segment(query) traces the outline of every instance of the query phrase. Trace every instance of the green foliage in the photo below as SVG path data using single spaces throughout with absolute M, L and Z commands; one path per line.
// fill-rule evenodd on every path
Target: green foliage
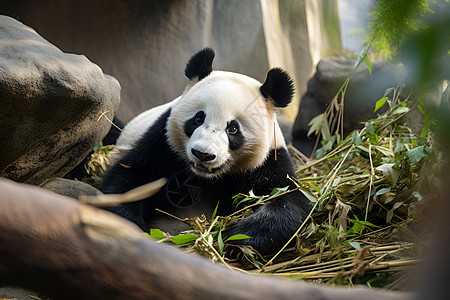
M 171 242 L 179 246 L 193 248 L 197 250 L 197 251 L 210 257 L 214 260 L 223 260 L 225 243 L 235 241 L 252 238 L 248 235 L 238 234 L 228 237 L 224 242 L 223 237 L 223 232 L 228 224 L 235 218 L 229 216 L 225 217 L 214 216 L 210 223 L 206 220 L 205 216 L 195 217 L 195 218 L 182 220 L 191 226 L 192 229 L 173 236 L 168 233 L 164 233 L 159 229 L 150 229 L 150 233 L 144 233 L 145 236 L 158 240 L 160 242 Z M 213 215 L 215 215 L 218 206 L 217 205 Z M 241 250 L 245 251 L 243 245 Z
M 410 163 L 414 165 L 418 163 L 423 159 L 424 159 L 428 158 L 432 151 L 431 148 L 430 148 L 426 146 L 419 146 L 421 147 L 417 147 L 406 152 L 407 155 L 409 159 Z
M 354 241 L 349 241 L 348 244 L 356 250 L 359 251 L 361 251 L 361 247 L 359 243 Z
M 358 235 L 362 235 L 364 231 L 365 230 L 371 228 L 380 228 L 380 226 L 371 223 L 371 222 L 360 220 L 358 219 L 357 215 L 354 215 L 354 219 L 349 219 L 350 222 L 354 224 L 352 226 L 346 233 L 347 236 Z
M 314 204 L 315 203 L 317 202 L 317 199 L 310 194 L 304 190 L 303 189 L 299 189 L 299 190 L 310 202 Z
M 271 195 L 267 195 L 259 196 L 254 195 L 253 191 L 250 191 L 248 195 L 241 193 L 240 193 L 236 195 L 232 198 L 233 202 L 233 207 L 237 208 L 242 204 L 248 205 L 251 204 L 259 204 L 263 202 L 279 196 L 287 192 L 289 187 L 287 185 L 286 187 L 280 188 L 274 188 L 270 194 Z
M 372 72 L 372 66 L 369 58 L 369 54 L 367 53 L 365 57 L 364 55 L 364 61 L 367 67 L 368 67 L 369 73 L 371 76 Z
M 437 154 L 431 146 L 431 133 L 427 131 L 426 138 L 419 136 L 411 131 L 403 117 L 412 110 L 408 105 L 412 100 L 410 96 L 405 99 L 400 98 L 402 87 L 388 88 L 382 98 L 375 104 L 374 112 L 379 112 L 383 106 L 387 109 L 376 118 L 365 122 L 363 130 L 355 130 L 344 139 L 332 135 L 325 141 L 321 141 L 322 146 L 317 152 L 317 159 L 302 167 L 297 172 L 298 180 L 305 187 L 310 187 L 309 192 L 318 199 L 312 217 L 311 224 L 305 226 L 300 232 L 300 237 L 308 237 L 308 243 L 312 243 L 311 236 L 316 242 L 314 252 L 324 253 L 327 248 L 335 252 L 356 250 L 363 254 L 365 248 L 369 245 L 390 239 L 389 228 L 409 222 L 416 212 L 415 204 L 423 198 L 417 190 L 418 175 L 423 165 L 436 159 Z M 365 277 L 364 282 L 380 284 L 386 284 L 384 275 L 379 278 L 377 274 Z M 316 131 L 322 131 L 322 122 L 315 121 Z M 321 179 L 312 184 L 308 181 L 315 176 Z M 345 277 L 333 282 L 345 284 Z M 407 198 L 398 197 L 403 193 L 410 194 Z M 331 148 L 328 143 L 334 139 Z
M 94 145 L 93 152 L 97 152 L 97 150 L 101 147 L 103 147 L 103 143 L 101 140 L 95 147 Z
M 298 238 L 294 252 L 288 253 L 296 257 L 288 266 L 294 268 L 297 262 L 301 271 L 290 276 L 307 279 L 324 273 L 326 278 L 330 277 L 326 267 L 319 269 L 320 264 L 327 265 L 331 274 L 339 273 L 328 282 L 344 284 L 363 283 L 373 286 L 388 286 L 389 272 L 372 271 L 369 275 L 368 268 L 386 260 L 399 258 L 396 265 L 403 263 L 409 256 L 394 250 L 395 255 L 388 255 L 383 246 L 384 242 L 393 240 L 393 233 L 408 231 L 408 224 L 417 212 L 416 204 L 424 198 L 417 188 L 420 169 L 427 163 L 439 161 L 440 154 L 434 148 L 432 142 L 433 117 L 422 104 L 417 107 L 425 117 L 425 126 L 419 135 L 412 132 L 403 118 L 413 107 L 410 95 L 405 99 L 399 97 L 404 86 L 390 87 L 375 104 L 374 111 L 379 114 L 377 118 L 364 122 L 364 127 L 344 137 L 342 132 L 344 99 L 353 71 L 331 100 L 326 111 L 311 120 L 308 135 L 315 134 L 321 138 L 315 159 L 298 166 L 297 179 L 291 179 L 297 188 L 291 190 L 287 187 L 274 189 L 269 195 L 239 194 L 233 198 L 233 206 L 239 210 L 229 216 L 217 216 L 217 206 L 210 221 L 190 222 L 192 229 L 174 237 L 160 231 L 152 231 L 149 235 L 162 241 L 171 241 L 188 249 L 193 249 L 213 260 L 219 260 L 226 265 L 229 246 L 235 240 L 252 238 L 241 234 L 227 238 L 223 236 L 229 223 L 247 216 L 259 205 L 297 189 L 313 204 L 313 209 L 291 240 Z M 371 75 L 372 65 L 368 53 L 373 46 L 385 51 L 387 56 L 395 53 L 411 30 L 417 31 L 423 27 L 420 17 L 430 12 L 426 1 L 392 1 L 382 0 L 372 14 L 371 25 L 374 31 L 355 62 L 355 70 L 363 61 Z M 236 246 L 240 251 L 240 263 L 246 262 L 263 272 L 270 272 L 270 265 L 278 255 L 291 251 L 285 248 L 274 256 L 261 268 L 264 259 L 248 246 Z M 412 250 L 413 232 L 408 238 L 398 237 L 398 242 L 387 246 Z M 307 272 L 304 260 L 308 260 L 308 255 L 312 256 L 311 263 L 312 272 Z M 376 256 L 373 245 L 380 245 L 380 251 L 385 251 Z
M 421 29 L 424 25 L 422 17 L 433 12 L 429 8 L 429 2 L 425 0 L 378 0 L 374 9 L 369 14 L 370 21 L 369 24 L 370 33 L 366 36 L 366 43 L 370 44 L 373 49 L 377 51 L 378 55 L 391 58 L 392 54 L 396 54 L 399 47 L 410 33 Z
M 181 235 L 173 236 L 171 239 L 172 242 L 178 245 L 183 245 L 191 242 L 197 240 L 199 236 L 194 234 L 179 234 Z
M 150 237 L 154 238 L 155 239 L 160 240 L 166 237 L 167 235 L 160 230 L 158 229 L 150 229 Z
M 240 240 L 249 239 L 252 237 L 242 234 L 237 234 L 232 236 L 231 236 L 225 240 L 225 242 L 229 241 Z

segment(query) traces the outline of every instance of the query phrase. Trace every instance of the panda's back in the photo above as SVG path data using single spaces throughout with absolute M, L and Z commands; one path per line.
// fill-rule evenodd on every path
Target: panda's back
M 143 112 L 137 116 L 127 123 L 122 132 L 117 140 L 116 145 L 119 149 L 126 151 L 130 150 L 142 136 L 155 122 L 161 115 L 174 105 L 176 104 L 180 97 L 179 97 L 168 103 L 155 107 Z

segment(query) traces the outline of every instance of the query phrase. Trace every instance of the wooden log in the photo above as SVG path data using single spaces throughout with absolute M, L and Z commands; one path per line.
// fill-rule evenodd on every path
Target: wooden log
M 363 288 L 350 289 L 310 284 L 302 282 L 234 272 L 198 256 L 187 254 L 173 247 L 157 243 L 143 236 L 137 226 L 115 215 L 39 188 L 0 179 L 0 283 L 33 289 L 55 299 L 254 299 L 384 299 L 412 299 L 415 294 Z

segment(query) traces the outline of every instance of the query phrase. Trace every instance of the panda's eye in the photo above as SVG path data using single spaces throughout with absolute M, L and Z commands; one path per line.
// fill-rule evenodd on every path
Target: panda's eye
M 237 134 L 238 130 L 237 126 L 232 125 L 232 127 L 231 125 L 228 129 L 228 133 L 232 135 Z
M 201 111 L 197 113 L 194 117 L 194 122 L 196 125 L 200 125 L 203 124 L 205 117 L 205 115 L 203 111 Z
M 200 117 L 196 117 L 194 121 L 197 125 L 198 125 L 202 124 L 203 120 L 204 119 Z
M 234 120 L 229 123 L 228 124 L 227 129 L 227 133 L 230 135 L 234 135 L 238 134 L 239 130 L 239 125 L 237 121 L 235 120 Z

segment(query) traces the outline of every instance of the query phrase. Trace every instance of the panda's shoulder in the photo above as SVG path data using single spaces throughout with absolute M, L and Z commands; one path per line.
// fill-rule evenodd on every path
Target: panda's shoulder
M 124 192 L 129 189 L 149 182 L 165 176 L 169 173 L 179 171 L 176 154 L 172 151 L 170 146 L 167 141 L 166 134 L 166 125 L 172 109 L 168 108 L 151 126 L 134 145 L 131 149 L 125 152 L 108 171 L 105 178 L 108 183 L 103 186 L 106 187 L 114 182 L 114 184 L 121 186 L 120 192 Z
M 143 112 L 137 116 L 127 123 L 119 137 L 116 144 L 120 149 L 127 150 L 131 149 L 135 144 L 150 128 L 154 126 L 160 117 L 176 104 L 179 99 L 179 97 L 174 100 L 168 103 L 158 106 L 152 108 Z
M 283 147 L 278 147 L 280 148 L 270 150 L 266 159 L 263 164 L 250 172 L 251 176 L 247 176 L 248 179 L 255 188 L 260 190 L 254 192 L 265 193 L 271 192 L 273 188 L 281 188 L 287 186 L 292 186 L 293 184 L 289 177 L 295 177 L 295 172 L 287 148 Z
M 152 124 L 152 125 L 148 127 L 135 144 L 131 152 L 140 152 L 155 148 L 155 146 L 160 145 L 167 145 L 166 133 L 167 129 L 166 128 L 168 119 L 171 113 L 171 107 L 168 107 Z

